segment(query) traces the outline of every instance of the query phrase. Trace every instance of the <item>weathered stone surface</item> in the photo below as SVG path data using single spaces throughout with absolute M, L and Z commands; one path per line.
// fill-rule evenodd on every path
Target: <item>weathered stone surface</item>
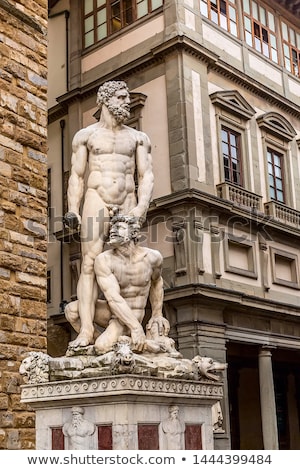
M 33 449 L 35 445 L 34 412 L 27 406 L 20 403 L 20 377 L 18 372 L 21 361 L 31 349 L 45 350 L 46 340 L 46 262 L 45 249 L 46 245 L 47 197 L 47 167 L 46 144 L 47 108 L 46 83 L 47 65 L 46 61 L 47 47 L 46 29 L 47 25 L 47 0 L 16 0 L 15 2 L 7 1 L 0 3 L 0 23 L 6 26 L 1 33 L 0 50 L 1 59 L 0 90 L 0 233 L 0 424 L 0 449 Z

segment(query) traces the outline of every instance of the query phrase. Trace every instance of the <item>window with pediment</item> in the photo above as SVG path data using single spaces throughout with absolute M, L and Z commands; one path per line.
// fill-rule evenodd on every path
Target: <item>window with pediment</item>
M 83 47 L 86 48 L 100 41 L 126 27 L 138 20 L 155 11 L 163 5 L 163 0 L 83 0 Z
M 247 123 L 256 112 L 247 102 L 240 93 L 234 90 L 227 90 L 213 93 L 210 97 L 216 112 L 219 148 L 220 162 L 220 182 L 227 182 L 235 185 L 242 186 L 247 185 L 248 176 L 247 173 L 247 157 L 248 141 L 246 129 Z
M 263 149 L 265 157 L 266 172 L 268 184 L 268 196 L 269 200 L 282 204 L 289 204 L 291 200 L 291 195 L 289 191 L 291 178 L 291 169 L 289 159 L 289 154 L 290 142 L 296 137 L 296 132 L 292 126 L 286 118 L 279 114 L 274 112 L 269 112 L 257 118 L 257 122 L 262 134 Z

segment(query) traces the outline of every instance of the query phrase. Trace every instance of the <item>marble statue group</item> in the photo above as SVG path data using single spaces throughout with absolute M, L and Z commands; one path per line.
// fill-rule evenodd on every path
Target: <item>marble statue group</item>
M 71 343 L 71 347 L 83 347 L 95 343 L 95 348 L 98 353 L 104 353 L 111 350 L 118 337 L 126 334 L 131 337 L 133 348 L 138 351 L 151 347 L 141 326 L 145 307 L 149 294 L 152 308 L 152 323 L 157 322 L 159 331 L 168 328 L 167 321 L 162 315 L 163 289 L 161 274 L 162 259 L 159 252 L 136 246 L 139 229 L 145 219 L 152 195 L 154 177 L 153 178 L 150 140 L 146 134 L 124 125 L 130 114 L 130 97 L 126 82 L 105 82 L 99 89 L 97 96 L 97 103 L 101 111 L 99 122 L 80 130 L 75 134 L 72 145 L 71 172 L 68 189 L 68 203 L 69 211 L 65 217 L 65 222 L 73 227 L 80 226 L 82 260 L 81 271 L 77 289 L 77 301 L 68 305 L 66 309 L 66 316 L 78 334 L 77 338 Z M 104 295 L 105 301 L 98 300 L 99 288 Z M 100 334 L 95 328 L 95 324 L 106 329 Z M 84 179 L 88 166 L 88 175 L 86 187 L 84 190 Z M 108 236 L 109 251 L 103 251 Z M 83 198 L 82 215 L 78 210 Z M 137 175 L 137 192 L 136 187 L 135 175 Z
M 100 109 L 100 119 L 94 124 L 79 130 L 73 138 L 72 147 L 71 170 L 68 187 L 68 211 L 63 218 L 67 229 L 80 229 L 82 262 L 77 289 L 77 300 L 69 302 L 65 308 L 65 316 L 77 334 L 76 338 L 70 342 L 64 358 L 51 358 L 43 353 L 33 352 L 24 360 L 20 370 L 32 382 L 51 380 L 122 373 L 134 373 L 176 378 L 197 379 L 201 376 L 214 381 L 220 380 L 219 372 L 227 367 L 207 357 L 195 356 L 192 360 L 184 359 L 175 347 L 175 341 L 169 337 L 170 323 L 163 315 L 164 294 L 162 272 L 163 259 L 160 252 L 139 244 L 140 229 L 145 220 L 152 196 L 154 181 L 150 139 L 144 132 L 128 127 L 125 123 L 130 114 L 130 94 L 125 81 L 109 81 L 100 86 L 97 95 L 97 104 Z M 149 300 L 151 315 L 148 323 L 144 326 L 145 310 Z M 73 360 L 64 360 L 73 355 Z
M 53 422 L 64 448 L 78 450 L 99 448 L 130 449 L 200 449 L 202 439 L 208 449 L 213 447 L 213 432 L 223 433 L 223 417 L 220 403 L 212 407 L 222 396 L 222 372 L 228 365 L 198 355 L 188 360 L 176 349 L 174 340 L 169 336 L 170 324 L 163 314 L 164 293 L 162 272 L 163 260 L 161 253 L 139 243 L 140 234 L 152 197 L 154 181 L 150 139 L 145 133 L 129 127 L 125 124 L 130 112 L 130 93 L 124 81 L 110 81 L 100 86 L 97 96 L 100 118 L 98 122 L 78 131 L 73 138 L 71 168 L 68 189 L 68 211 L 63 218 L 66 229 L 80 231 L 82 263 L 77 288 L 77 299 L 65 305 L 65 315 L 77 335 L 69 344 L 64 356 L 52 357 L 42 351 L 31 351 L 23 360 L 19 370 L 24 379 L 22 400 L 37 404 L 38 422 L 38 448 L 53 448 Z M 46 400 L 46 406 L 40 410 L 40 400 Z M 65 405 L 72 405 L 69 412 Z

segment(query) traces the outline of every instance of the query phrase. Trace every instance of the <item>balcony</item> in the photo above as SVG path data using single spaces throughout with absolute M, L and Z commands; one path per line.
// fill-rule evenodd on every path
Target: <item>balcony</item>
M 230 201 L 234 204 L 243 208 L 254 211 L 262 211 L 262 197 L 256 194 L 246 190 L 239 186 L 227 182 L 216 185 L 218 198 L 219 197 Z
M 264 204 L 265 214 L 272 217 L 277 221 L 293 227 L 300 228 L 300 212 L 285 205 L 276 201 L 270 201 Z

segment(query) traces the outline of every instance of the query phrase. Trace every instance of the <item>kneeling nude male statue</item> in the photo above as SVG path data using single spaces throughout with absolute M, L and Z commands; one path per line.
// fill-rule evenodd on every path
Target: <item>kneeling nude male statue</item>
M 158 335 L 164 336 L 169 330 L 169 322 L 162 315 L 163 297 L 163 280 L 161 275 L 162 265 L 162 256 L 158 251 L 136 245 L 139 232 L 139 227 L 135 217 L 117 215 L 112 218 L 109 241 L 110 249 L 99 254 L 95 259 L 94 269 L 98 284 L 106 300 L 97 300 L 95 312 L 94 323 L 99 326 L 105 328 L 104 332 L 100 334 L 95 330 L 95 347 L 97 354 L 103 354 L 111 350 L 120 337 L 126 335 L 131 337 L 132 349 L 138 352 L 147 351 L 156 352 L 152 347 L 156 340 L 147 340 L 142 325 L 145 313 L 146 304 L 149 296 L 152 311 L 152 315 L 147 328 L 156 323 Z M 80 331 L 81 322 L 78 310 L 78 300 L 68 304 L 65 310 L 66 317 L 76 331 Z

